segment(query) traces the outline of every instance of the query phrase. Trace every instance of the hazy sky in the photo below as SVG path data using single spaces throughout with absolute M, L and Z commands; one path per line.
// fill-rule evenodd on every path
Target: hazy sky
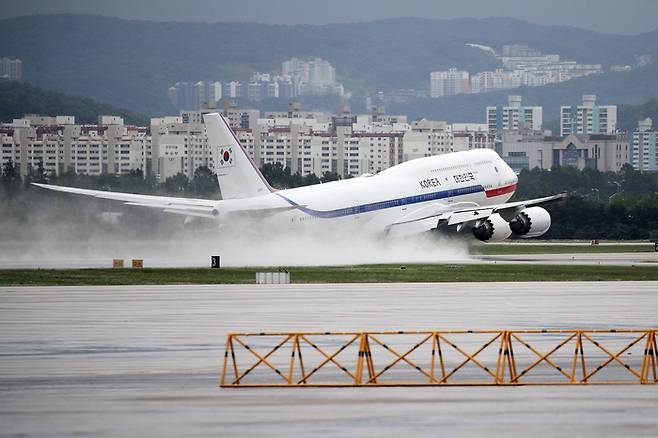
M 609 33 L 624 33 L 631 34 L 645 32 L 658 28 L 658 0 L 433 0 L 196 0 L 2 0 L 0 18 L 24 15 L 60 13 L 80 13 L 162 21 L 245 21 L 275 24 L 318 24 L 366 21 L 383 18 L 400 17 L 454 18 L 459 17 L 514 17 L 535 23 L 569 25 Z

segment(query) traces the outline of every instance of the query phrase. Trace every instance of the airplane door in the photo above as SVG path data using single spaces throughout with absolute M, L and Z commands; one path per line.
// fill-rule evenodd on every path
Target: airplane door
M 496 185 L 497 187 L 501 187 L 503 183 L 502 169 L 497 165 L 494 162 L 494 170 L 495 174 L 494 179 L 496 181 Z

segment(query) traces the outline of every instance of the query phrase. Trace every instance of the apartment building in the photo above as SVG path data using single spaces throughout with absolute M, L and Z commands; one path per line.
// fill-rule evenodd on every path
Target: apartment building
M 502 89 L 518 88 L 523 85 L 524 77 L 522 72 L 518 71 L 509 71 L 501 69 L 497 69 L 494 71 L 484 71 L 472 75 L 470 79 L 470 85 L 471 93 L 484 93 Z
M 496 134 L 489 132 L 487 124 L 465 123 L 453 123 L 451 127 L 453 138 L 453 149 L 455 152 L 476 149 L 495 149 L 497 144 L 496 139 Z
M 560 115 L 560 135 L 565 136 L 572 134 L 596 134 L 611 135 L 615 133 L 617 120 L 617 105 L 611 105 L 601 106 L 596 104 L 596 95 L 582 95 L 582 104 L 577 106 L 561 106 Z
M 230 104 L 223 111 L 238 139 L 257 165 L 277 163 L 303 175 L 335 172 L 343 178 L 378 172 L 408 160 L 453 152 L 482 148 L 495 149 L 516 171 L 537 167 L 545 169 L 558 165 L 616 171 L 629 162 L 638 170 L 656 170 L 656 133 L 651 130 L 651 120 L 643 121 L 632 136 L 631 145 L 624 135 L 593 133 L 607 132 L 615 120 L 609 107 L 596 107 L 594 96 L 585 96 L 585 103 L 575 111 L 582 131 L 559 137 L 548 137 L 541 131 L 542 107 L 523 107 L 520 96 L 510 96 L 506 107 L 487 107 L 486 123 L 449 123 L 423 119 L 408 123 L 406 116 L 385 114 L 383 108 L 374 106 L 370 114 L 352 114 L 349 107 L 341 107 L 335 115 L 312 111 L 302 111 L 298 103 L 291 102 L 287 111 L 266 112 L 262 118 L 258 110 L 242 109 Z M 128 126 L 120 117 L 102 115 L 94 125 L 79 125 L 72 116 L 49 117 L 29 115 L 0 126 L 1 162 L 14 161 L 24 176 L 41 163 L 47 172 L 59 174 L 68 170 L 93 175 L 104 173 L 122 174 L 137 168 L 162 180 L 181 173 L 193 178 L 195 170 L 202 166 L 214 168 L 219 145 L 209 145 L 203 121 L 204 113 L 216 110 L 207 109 L 200 111 L 182 111 L 179 116 L 153 118 L 149 127 Z
M 12 161 L 18 166 L 23 177 L 41 164 L 46 172 L 58 174 L 68 171 L 92 175 L 98 175 L 102 173 L 121 174 L 134 169 L 147 170 L 150 160 L 149 152 L 151 139 L 147 128 L 125 125 L 121 117 L 111 116 L 99 116 L 97 125 L 82 125 L 76 124 L 73 116 L 44 117 L 36 115 L 27 115 L 0 127 L 0 142 L 2 146 L 2 163 Z
M 448 123 L 440 121 L 433 121 L 422 119 L 411 124 L 410 130 L 404 133 L 403 140 L 403 161 L 407 161 L 413 159 L 448 153 L 454 151 L 452 128 Z
M 630 163 L 635 170 L 644 171 L 657 171 L 658 154 L 657 143 L 657 132 L 652 129 L 652 121 L 650 117 L 638 122 L 638 128 L 632 133 L 632 137 L 630 159 Z
M 12 59 L 5 57 L 0 58 L 0 79 L 18 80 L 22 80 L 22 61 L 19 59 Z
M 183 111 L 179 117 L 152 118 L 150 127 L 153 164 L 152 171 L 161 181 L 181 172 L 191 179 L 196 169 L 203 166 L 213 168 L 214 164 L 217 145 L 214 145 L 214 149 L 208 144 L 207 137 L 203 123 L 203 113 L 199 111 Z
M 512 95 L 508 97 L 508 106 L 488 106 L 486 109 L 486 118 L 489 132 L 495 133 L 505 130 L 517 130 L 521 128 L 525 128 L 538 131 L 541 130 L 543 119 L 543 110 L 541 106 L 522 106 L 522 96 Z
M 234 102 L 228 102 L 222 113 L 228 121 L 231 128 L 236 129 L 238 128 L 251 129 L 255 128 L 257 121 L 260 116 L 260 111 L 256 109 L 241 109 L 236 107 Z M 202 112 L 208 112 L 212 110 L 204 111 Z
M 223 86 L 221 82 L 217 81 L 199 81 L 195 82 L 178 82 L 169 88 L 167 92 L 168 97 L 173 107 L 179 110 L 198 110 L 205 105 L 215 105 L 223 98 Z M 228 95 L 231 92 L 230 83 L 227 87 Z M 234 87 L 233 94 L 236 94 Z
M 451 95 L 464 94 L 470 93 L 469 72 L 456 69 L 457 68 L 451 68 L 447 71 L 434 71 L 430 73 L 430 97 L 435 98 Z

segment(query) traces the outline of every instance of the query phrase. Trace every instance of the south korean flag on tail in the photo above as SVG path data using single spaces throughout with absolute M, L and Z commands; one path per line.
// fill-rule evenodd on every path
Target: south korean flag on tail
M 231 167 L 235 165 L 233 146 L 223 146 L 219 148 L 219 167 Z

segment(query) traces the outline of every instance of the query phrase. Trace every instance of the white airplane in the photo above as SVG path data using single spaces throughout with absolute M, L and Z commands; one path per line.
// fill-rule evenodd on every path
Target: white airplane
M 215 167 L 223 200 L 180 198 L 91 190 L 35 183 L 38 187 L 64 192 L 120 201 L 128 205 L 158 209 L 167 213 L 214 219 L 221 225 L 229 226 L 250 219 L 264 222 L 268 226 L 290 229 L 321 226 L 324 230 L 330 224 L 388 235 L 407 235 L 432 230 L 444 225 L 455 225 L 459 231 L 471 229 L 477 239 L 488 242 L 505 240 L 513 235 L 524 238 L 541 236 L 549 229 L 551 222 L 550 214 L 540 206 L 563 199 L 565 193 L 537 199 L 507 203 L 517 188 L 517 177 L 510 167 L 492 150 L 480 149 L 415 159 L 389 168 L 375 175 L 365 174 L 360 177 L 293 189 L 278 190 L 270 186 L 221 115 L 214 113 L 203 116 L 209 144 L 215 151 Z

